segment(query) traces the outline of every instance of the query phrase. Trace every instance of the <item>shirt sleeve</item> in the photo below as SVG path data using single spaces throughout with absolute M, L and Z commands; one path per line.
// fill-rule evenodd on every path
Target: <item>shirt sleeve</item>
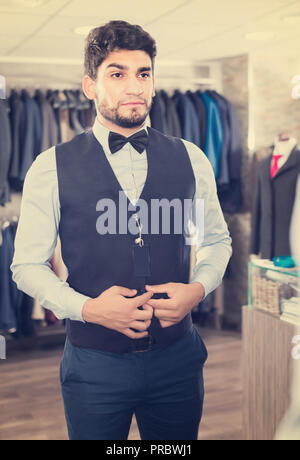
M 52 270 L 50 261 L 53 255 L 57 242 L 60 213 L 55 153 L 55 146 L 38 155 L 26 175 L 23 191 L 20 217 L 15 240 L 15 251 L 11 267 L 13 278 L 19 289 L 35 299 L 44 307 L 52 311 L 58 319 L 69 319 L 83 322 L 82 313 L 83 305 L 89 297 L 82 295 L 71 288 L 67 282 L 60 280 Z
M 195 184 L 196 188 L 192 206 L 191 222 L 193 226 L 193 230 L 189 234 L 189 240 L 185 244 L 194 244 L 196 252 L 196 263 L 191 277 L 190 282 L 199 282 L 204 286 L 205 292 L 205 297 L 217 288 L 221 283 L 227 266 L 232 253 L 231 238 L 221 208 L 217 194 L 216 183 L 212 167 L 204 152 L 193 143 L 183 140 L 190 158 L 195 178 Z M 194 238 L 190 237 L 193 232 Z

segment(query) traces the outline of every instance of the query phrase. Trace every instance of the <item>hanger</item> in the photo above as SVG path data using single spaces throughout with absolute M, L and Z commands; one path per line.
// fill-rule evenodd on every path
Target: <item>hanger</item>
M 56 109 L 65 108 L 63 107 L 65 103 L 59 96 L 59 90 L 56 90 L 48 89 L 46 93 L 46 97 L 53 109 Z
M 71 90 L 69 90 L 65 89 L 63 92 L 65 95 L 67 99 L 68 107 L 70 109 L 75 109 L 76 107 L 76 100 Z
M 6 219 L 0 219 L 0 247 L 2 246 L 3 242 L 3 234 L 2 234 L 4 230 L 10 226 L 10 221 Z
M 78 109 L 81 110 L 90 109 L 90 100 L 86 98 L 86 97 L 82 91 L 78 89 L 79 90 L 75 90 L 76 95 L 77 97 L 78 105 Z
M 18 216 L 15 215 L 10 218 L 0 218 L 0 247 L 2 246 L 3 242 L 3 231 L 7 228 L 12 225 L 17 225 L 19 219 Z
M 0 76 L 0 99 L 6 99 L 6 80 L 5 76 L 1 75 Z
M 59 108 L 64 109 L 68 109 L 68 100 L 66 95 L 65 95 L 64 91 L 60 90 L 58 90 L 54 93 L 56 93 L 56 97 L 59 105 Z
M 19 220 L 19 217 L 15 215 L 14 215 L 10 217 L 4 217 L 0 218 L 0 229 L 3 230 L 12 224 L 17 224 Z

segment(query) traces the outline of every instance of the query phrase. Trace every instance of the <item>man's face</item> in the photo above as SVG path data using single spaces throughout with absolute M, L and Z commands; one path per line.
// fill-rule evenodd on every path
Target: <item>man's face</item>
M 154 84 L 151 58 L 146 52 L 139 50 L 116 50 L 111 52 L 98 68 L 96 84 L 96 99 L 97 111 L 107 120 L 115 124 L 124 128 L 133 128 L 142 125 L 149 114 L 154 93 Z

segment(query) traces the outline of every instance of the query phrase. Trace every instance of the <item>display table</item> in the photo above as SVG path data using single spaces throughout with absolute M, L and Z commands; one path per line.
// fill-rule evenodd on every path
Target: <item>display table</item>
M 292 339 L 296 332 L 296 327 L 292 324 L 281 320 L 276 316 L 253 307 L 245 306 L 242 311 L 242 321 L 243 343 L 242 353 L 243 391 L 243 440 L 273 440 L 279 424 L 289 405 L 293 365 L 293 361 L 291 353 L 293 348 Z

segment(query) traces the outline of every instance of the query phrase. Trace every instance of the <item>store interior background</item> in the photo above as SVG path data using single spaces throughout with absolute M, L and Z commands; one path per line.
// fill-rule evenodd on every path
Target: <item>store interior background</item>
M 0 0 L 0 74 L 6 77 L 7 89 L 14 88 L 66 89 L 79 88 L 83 73 L 82 59 L 85 36 L 75 33 L 76 28 L 83 27 L 91 28 L 105 23 L 113 19 L 120 19 L 140 25 L 156 39 L 158 51 L 155 67 L 156 88 L 169 91 L 177 90 L 215 89 L 232 103 L 236 109 L 240 120 L 243 143 L 242 183 L 243 193 L 243 206 L 239 213 L 225 215 L 233 241 L 233 254 L 230 264 L 230 277 L 223 281 L 224 309 L 221 320 L 222 329 L 241 332 L 241 308 L 248 303 L 248 268 L 253 186 L 251 178 L 252 159 L 255 152 L 261 158 L 269 154 L 276 135 L 284 131 L 299 140 L 300 126 L 300 1 L 276 0 L 229 0 L 225 2 L 220 0 L 171 0 L 128 1 L 70 0 Z M 11 201 L 0 212 L 0 219 L 19 214 L 21 195 L 14 193 Z

